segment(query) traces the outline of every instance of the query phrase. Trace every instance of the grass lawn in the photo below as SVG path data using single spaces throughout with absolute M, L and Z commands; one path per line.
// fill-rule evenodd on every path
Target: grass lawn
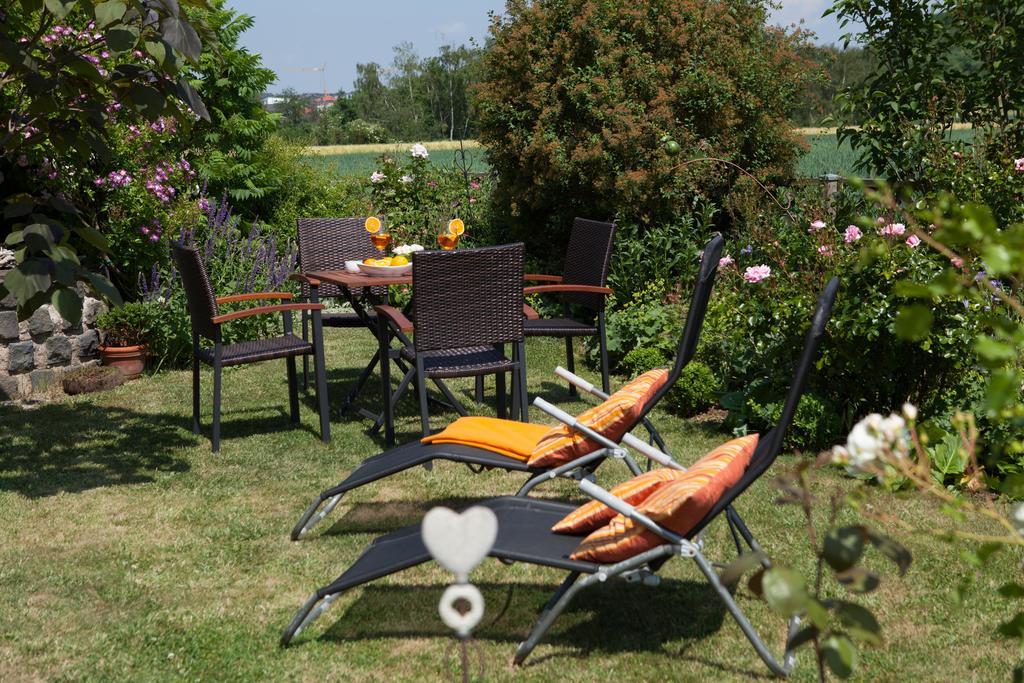
M 223 452 L 211 455 L 208 440 L 190 433 L 190 373 L 169 371 L 102 394 L 37 406 L 0 408 L 0 680 L 451 680 L 455 670 L 445 654 L 450 642 L 435 608 L 449 577 L 431 562 L 344 595 L 288 651 L 277 648 L 278 635 L 308 595 L 337 576 L 375 535 L 415 521 L 434 504 L 460 505 L 476 497 L 513 493 L 523 478 L 496 471 L 473 476 L 466 468 L 442 462 L 431 472 L 419 468 L 356 491 L 302 543 L 287 540 L 292 525 L 316 492 L 339 481 L 358 461 L 381 450 L 380 442 L 363 434 L 364 423 L 336 417 L 332 444 L 319 443 L 312 400 L 304 403 L 301 426 L 288 424 L 284 362 L 277 361 L 226 371 Z M 510 667 L 512 653 L 562 576 L 556 571 L 487 560 L 471 577 L 486 596 L 486 614 L 476 636 L 488 680 L 741 680 L 767 677 L 766 669 L 692 564 L 674 560 L 666 566 L 658 589 L 613 582 L 580 595 L 521 669 Z M 903 580 L 875 556 L 868 563 L 885 571 L 882 588 L 866 600 L 883 625 L 887 645 L 864 654 L 859 680 L 1006 680 L 1015 650 L 992 636 L 995 623 L 1013 613 L 992 589 L 1018 572 L 1019 556 L 996 555 L 994 567 L 964 606 L 954 605 L 951 591 L 969 571 L 953 548 L 925 536 L 907 541 L 916 561 Z M 770 552 L 809 576 L 813 563 L 795 507 L 778 507 L 767 476 L 739 500 L 738 509 Z M 372 350 L 368 334 L 358 330 L 329 330 L 328 358 L 334 405 Z M 684 421 L 656 412 L 653 416 L 680 461 L 690 462 L 725 437 L 706 423 Z M 530 343 L 530 390 L 576 413 L 581 408 L 549 374 L 562 359 L 558 341 Z M 873 505 L 915 526 L 928 528 L 939 515 L 929 503 L 879 493 Z M 743 588 L 738 601 L 777 652 L 785 626 Z M 707 547 L 714 558 L 730 558 L 726 526 L 719 521 L 708 530 Z M 399 440 L 414 439 L 418 425 L 414 403 L 400 406 Z M 823 494 L 851 485 L 835 472 L 815 474 L 815 484 Z M 605 485 L 625 479 L 626 469 L 613 461 L 600 470 Z M 538 488 L 538 496 L 575 496 L 569 481 Z M 812 680 L 816 672 L 808 652 L 799 658 L 795 680 Z M 204 374 L 204 421 L 209 426 L 211 375 Z M 784 456 L 774 468 L 792 467 L 798 456 Z M 453 418 L 437 413 L 437 427 Z M 468 396 L 469 382 L 455 388 Z

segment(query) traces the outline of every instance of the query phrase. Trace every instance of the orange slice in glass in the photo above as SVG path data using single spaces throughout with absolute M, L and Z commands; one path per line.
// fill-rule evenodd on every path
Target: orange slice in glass
M 449 221 L 448 226 L 448 230 L 450 234 L 457 235 L 462 235 L 465 231 L 465 226 L 463 220 L 456 218 Z
M 382 225 L 381 220 L 375 216 L 371 216 L 365 219 L 364 226 L 368 233 L 374 234 L 378 233 L 381 229 Z

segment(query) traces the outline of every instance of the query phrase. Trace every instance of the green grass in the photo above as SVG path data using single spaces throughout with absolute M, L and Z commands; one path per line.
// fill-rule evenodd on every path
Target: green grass
M 388 153 L 397 156 L 407 155 L 409 145 L 383 145 L 351 146 L 343 151 L 336 152 L 328 148 L 318 148 L 318 151 L 305 157 L 307 164 L 324 168 L 338 175 L 345 176 L 355 175 L 368 176 L 379 167 L 378 160 L 382 153 Z M 489 170 L 484 150 L 476 144 L 466 145 L 465 154 L 470 173 L 481 173 Z M 451 165 L 459 160 L 458 148 L 452 149 L 447 145 L 439 150 L 433 147 L 438 143 L 427 143 L 430 153 L 429 160 L 435 164 Z M 368 147 L 373 149 L 364 150 Z
M 305 542 L 291 543 L 287 532 L 315 493 L 337 482 L 362 459 L 382 449 L 357 420 L 335 418 L 333 443 L 320 444 L 313 404 L 304 401 L 300 426 L 288 423 L 284 363 L 276 361 L 226 372 L 223 452 L 211 455 L 207 439 L 190 433 L 190 373 L 164 372 L 102 394 L 34 407 L 0 406 L 0 680 L 433 680 L 453 678 L 453 668 L 445 656 L 450 641 L 435 608 L 448 577 L 431 562 L 344 595 L 287 651 L 277 648 L 279 633 L 311 591 L 336 577 L 377 534 L 417 521 L 430 506 L 514 492 L 523 478 L 496 471 L 473 476 L 465 467 L 439 462 L 432 472 L 417 468 L 354 492 Z M 691 564 L 676 560 L 666 565 L 659 589 L 615 583 L 583 593 L 521 669 L 510 667 L 511 654 L 561 577 L 557 571 L 488 560 L 471 577 L 483 590 L 488 609 L 476 637 L 488 681 L 741 680 L 765 678 L 767 671 Z M 865 600 L 883 624 L 887 645 L 863 654 L 861 680 L 1005 680 L 1014 649 L 992 637 L 993 626 L 1012 612 L 994 593 L 994 587 L 1019 572 L 1019 555 L 999 554 L 979 590 L 962 608 L 953 604 L 951 590 L 970 572 L 951 548 L 929 536 L 906 539 L 916 561 L 902 581 L 879 559 L 869 561 L 886 573 L 881 589 Z M 813 567 L 796 508 L 776 506 L 768 474 L 745 494 L 737 506 L 769 552 L 808 575 Z M 372 349 L 366 332 L 331 330 L 328 347 L 332 399 L 336 404 Z M 560 342 L 530 342 L 530 390 L 575 413 L 582 408 L 549 373 L 562 359 Z M 680 461 L 690 462 L 725 437 L 708 425 L 655 413 L 654 417 Z M 939 514 L 933 505 L 879 492 L 871 505 L 914 527 L 932 528 Z M 743 588 L 738 600 L 775 649 L 781 643 L 783 624 Z M 418 426 L 415 404 L 407 400 L 400 405 L 399 440 L 413 440 Z M 710 556 L 729 558 L 727 530 L 718 522 L 706 534 Z M 834 472 L 814 474 L 815 488 L 824 495 L 852 484 Z M 571 483 L 559 481 L 538 490 L 540 496 L 578 496 Z M 605 485 L 625 478 L 625 467 L 612 461 L 599 471 Z M 812 681 L 815 668 L 806 652 L 799 660 L 795 680 Z M 204 415 L 209 428 L 211 376 L 204 371 Z M 774 471 L 795 465 L 796 456 L 784 456 Z M 454 384 L 467 397 L 469 381 Z M 454 416 L 438 413 L 435 426 Z

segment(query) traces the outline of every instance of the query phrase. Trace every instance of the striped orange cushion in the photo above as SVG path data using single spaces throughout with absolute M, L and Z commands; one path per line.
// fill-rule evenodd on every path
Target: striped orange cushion
M 758 435 L 754 434 L 732 440 L 708 454 L 677 479 L 661 486 L 636 507 L 639 512 L 678 534 L 685 536 L 711 509 L 727 489 L 738 482 L 749 464 L 758 441 Z M 606 525 L 598 529 L 585 538 L 573 553 L 570 559 L 602 563 L 618 562 L 665 543 L 663 538 L 623 515 L 618 514 Z
M 613 394 L 602 403 L 583 412 L 577 418 L 580 423 L 616 442 L 635 424 L 646 403 L 668 378 L 668 369 L 658 368 L 641 375 Z M 600 445 L 565 425 L 560 425 L 551 429 L 536 445 L 527 463 L 532 467 L 551 467 L 561 465 L 598 449 Z
M 683 471 L 667 468 L 659 468 L 639 475 L 612 488 L 609 493 L 634 506 L 644 501 L 660 487 L 683 476 Z M 592 531 L 610 521 L 617 513 L 602 502 L 594 500 L 580 506 L 552 527 L 552 531 L 559 533 L 583 533 Z
M 420 439 L 423 443 L 454 444 L 472 446 L 511 457 L 521 461 L 526 461 L 541 437 L 549 431 L 546 426 L 482 416 L 465 416 L 458 419 L 440 432 Z

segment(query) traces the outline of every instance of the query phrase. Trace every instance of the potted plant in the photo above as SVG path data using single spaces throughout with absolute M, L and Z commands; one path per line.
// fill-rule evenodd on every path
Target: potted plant
M 104 334 L 104 344 L 99 347 L 102 363 L 121 370 L 127 379 L 133 379 L 139 376 L 144 369 L 148 355 L 148 338 L 152 321 L 151 311 L 148 304 L 140 302 L 124 304 L 105 313 L 97 318 L 97 325 Z

